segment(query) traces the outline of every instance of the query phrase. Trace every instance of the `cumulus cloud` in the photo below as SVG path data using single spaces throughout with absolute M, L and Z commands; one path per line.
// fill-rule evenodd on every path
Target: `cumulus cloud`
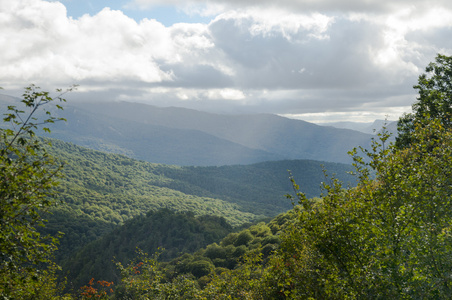
M 138 80 L 144 82 L 158 82 L 171 79 L 171 74 L 163 72 L 155 61 L 159 59 L 172 60 L 173 46 L 170 35 L 164 26 L 155 21 L 146 20 L 139 24 L 124 15 L 119 11 L 111 11 L 108 7 L 95 16 L 86 15 L 77 20 L 67 18 L 65 8 L 59 3 L 50 3 L 42 1 L 28 0 L 30 1 L 17 1 L 15 5 L 6 7 L 9 20 L 2 24 L 2 35 L 4 39 L 4 48 L 9 49 L 6 54 L 1 56 L 3 72 L 7 77 L 1 80 L 7 80 L 7 84 L 12 84 L 20 79 L 33 80 L 38 78 L 42 81 L 56 81 L 61 82 L 73 80 L 78 81 L 109 81 Z
M 165 27 L 158 19 L 134 20 L 119 10 L 105 8 L 95 15 L 85 15 L 76 19 L 68 17 L 64 4 L 39 0 L 0 0 L 0 48 L 0 86 L 10 90 L 18 89 L 30 83 L 52 88 L 65 86 L 76 83 L 81 85 L 77 98 L 103 98 L 145 102 L 158 105 L 177 105 L 220 112 L 263 112 L 306 116 L 357 115 L 367 116 L 401 111 L 408 108 L 415 98 L 412 86 L 426 65 L 439 52 L 451 54 L 452 12 L 450 1 L 436 1 L 416 0 L 406 1 L 308 0 L 281 0 L 276 8 L 273 1 L 246 1 L 220 0 L 183 2 L 176 0 L 161 2 L 157 1 L 137 0 L 126 5 L 140 7 L 152 5 L 180 5 L 199 13 L 208 11 L 215 14 L 209 24 L 194 24 L 180 23 Z
M 348 13 L 352 12 L 375 13 L 387 13 L 402 9 L 406 7 L 414 7 L 420 9 L 435 7 L 441 7 L 452 8 L 452 3 L 447 0 L 433 0 L 429 1 L 421 0 L 400 0 L 396 1 L 390 0 L 340 0 L 318 0 L 314 1 L 310 0 L 280 0 L 276 2 L 272 0 L 261 0 L 259 1 L 251 0 L 160 0 L 132 0 L 129 5 L 144 8 L 166 5 L 174 5 L 195 11 L 217 13 L 232 8 L 265 7 L 269 7 L 281 9 L 282 8 L 289 11 L 306 12 L 318 11 L 329 12 L 341 12 Z

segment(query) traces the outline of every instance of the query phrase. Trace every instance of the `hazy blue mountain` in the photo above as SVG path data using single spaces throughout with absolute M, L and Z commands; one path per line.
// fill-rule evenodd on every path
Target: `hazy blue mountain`
M 316 124 L 323 126 L 329 126 L 337 128 L 354 130 L 359 131 L 364 133 L 373 134 L 376 132 L 379 132 L 385 125 L 389 132 L 396 134 L 397 130 L 397 121 L 392 121 L 380 120 L 378 119 L 373 122 L 354 122 L 346 121 L 338 122 L 318 123 Z
M 350 130 L 319 126 L 305 121 L 291 119 L 269 114 L 241 115 L 226 115 L 209 113 L 174 107 L 164 108 L 143 104 L 124 102 L 98 102 L 94 103 L 75 103 L 79 115 L 84 117 L 89 124 L 88 118 L 99 119 L 93 127 L 104 133 L 110 129 L 116 132 L 118 141 L 114 141 L 104 135 L 98 136 L 103 139 L 104 146 L 95 148 L 105 150 L 107 144 L 118 146 L 120 153 L 128 154 L 147 161 L 186 165 L 210 165 L 245 164 L 271 160 L 290 159 L 307 159 L 346 163 L 352 162 L 346 153 L 355 146 L 368 146 L 372 135 Z M 136 138 L 141 138 L 141 144 L 119 143 L 120 135 L 130 125 L 129 131 Z M 73 134 L 72 124 L 68 123 L 66 132 Z M 99 133 L 92 133 L 90 137 L 91 142 Z M 58 138 L 66 139 L 58 131 Z M 77 139 L 86 138 L 83 133 Z M 145 152 L 141 147 L 147 144 Z M 86 142 L 85 146 L 93 147 Z M 120 124 L 121 131 L 116 124 Z M 75 117 L 70 115 L 68 119 Z
M 233 115 L 216 114 L 175 107 L 163 108 L 144 104 L 125 102 L 74 102 L 65 105 L 65 111 L 54 111 L 53 114 L 67 119 L 69 121 L 53 124 L 51 137 L 98 150 L 124 154 L 137 159 L 158 163 L 182 165 L 213 166 L 255 163 L 265 161 L 273 161 L 287 159 L 305 159 L 345 163 L 352 163 L 347 152 L 357 146 L 368 147 L 372 135 L 351 130 L 320 126 L 300 120 L 290 119 L 271 114 Z
M 74 143 L 88 148 L 127 155 L 134 158 L 151 162 L 181 165 L 204 165 L 246 164 L 263 161 L 283 159 L 283 157 L 263 150 L 250 148 L 209 134 L 198 130 L 188 129 L 179 129 L 151 124 L 147 124 L 87 111 L 72 107 L 68 107 L 61 113 L 68 121 L 55 124 L 52 127 L 51 137 Z

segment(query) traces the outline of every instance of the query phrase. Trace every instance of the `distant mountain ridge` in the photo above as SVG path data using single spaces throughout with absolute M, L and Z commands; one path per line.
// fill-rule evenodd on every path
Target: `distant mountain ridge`
M 373 135 L 351 130 L 320 126 L 306 122 L 269 114 L 239 115 L 222 115 L 175 107 L 162 108 L 145 104 L 126 102 L 73 102 L 64 105 L 65 110 L 52 112 L 57 115 L 65 118 L 69 121 L 52 124 L 52 137 L 97 150 L 123 154 L 133 158 L 151 162 L 187 166 L 214 166 L 244 164 L 251 164 L 266 161 L 274 161 L 288 159 L 305 159 L 343 163 L 353 162 L 346 152 L 357 146 L 368 147 Z
M 178 165 L 204 165 L 248 164 L 262 161 L 283 159 L 279 156 L 259 149 L 251 149 L 242 145 L 220 138 L 198 130 L 188 129 L 178 129 L 152 124 L 141 123 L 91 112 L 68 106 L 62 114 L 68 121 L 64 123 L 55 124 L 52 128 L 52 132 L 50 136 L 59 139 L 97 150 L 123 154 L 130 157 L 151 162 Z
M 286 159 L 307 159 L 345 163 L 352 162 L 347 152 L 356 146 L 368 146 L 372 135 L 344 129 L 322 127 L 308 122 L 267 114 L 245 115 L 221 115 L 174 107 L 162 108 L 143 104 L 123 102 L 112 102 L 106 103 L 99 102 L 95 103 L 75 103 L 72 109 L 77 113 L 68 117 L 67 129 L 59 128 L 53 132 L 54 137 L 78 143 L 69 135 L 63 136 L 68 133 L 72 134 L 79 129 L 72 129 L 71 119 L 86 118 L 87 123 L 97 121 L 89 127 L 90 134 L 80 133 L 78 139 L 92 137 L 91 141 L 101 136 L 104 145 L 82 144 L 95 149 L 109 151 L 108 147 L 120 147 L 125 155 L 131 155 L 126 151 L 133 151 L 132 157 L 152 162 L 182 165 L 198 165 L 202 166 L 217 165 L 245 164 Z M 93 133 L 91 128 L 98 128 L 104 135 L 110 130 L 115 130 L 115 135 L 108 137 Z M 130 138 L 128 142 L 118 137 L 121 135 Z
M 396 134 L 397 132 L 397 121 L 381 120 L 378 119 L 373 122 L 368 122 L 364 123 L 360 122 L 348 122 L 350 121 L 335 122 L 317 123 L 318 125 L 325 126 L 331 126 L 337 128 L 348 129 L 370 134 L 381 131 L 383 127 L 386 127 L 389 132 Z

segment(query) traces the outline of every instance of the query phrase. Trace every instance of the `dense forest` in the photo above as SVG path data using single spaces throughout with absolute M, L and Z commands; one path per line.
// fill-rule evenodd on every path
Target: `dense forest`
M 123 156 L 97 152 L 61 142 L 37 138 L 38 124 L 51 124 L 59 119 L 49 113 L 44 120 L 26 119 L 64 95 L 53 97 L 33 86 L 26 89 L 22 103 L 29 111 L 9 106 L 4 121 L 12 126 L 1 129 L 0 176 L 1 211 L 0 254 L 0 295 L 6 299 L 366 299 L 449 299 L 452 292 L 451 270 L 452 162 L 452 57 L 440 55 L 428 66 L 415 87 L 419 95 L 412 107 L 414 111 L 399 118 L 396 142 L 391 144 L 389 132 L 381 130 L 369 149 L 361 147 L 351 149 L 355 182 L 339 175 L 327 175 L 322 184 L 323 191 L 320 196 L 317 189 L 307 193 L 311 181 L 295 173 L 280 175 L 280 166 L 290 170 L 291 161 L 247 166 L 206 168 L 167 166 L 136 161 Z M 303 164 L 308 178 L 322 172 L 322 168 L 305 160 Z M 62 254 L 58 254 L 58 238 L 61 242 Z M 347 168 L 335 165 L 342 172 Z M 65 233 L 72 238 L 64 240 Z
M 64 165 L 59 183 L 55 190 L 61 203 L 44 216 L 47 220 L 46 226 L 38 230 L 44 234 L 55 234 L 59 231 L 65 233 L 59 240 L 59 251 L 55 253 L 58 262 L 69 256 L 74 252 L 136 216 L 145 216 L 148 212 L 160 209 L 168 209 L 179 212 L 189 212 L 198 216 L 207 215 L 222 217 L 233 227 L 267 218 L 272 217 L 291 208 L 291 202 L 283 196 L 293 191 L 289 179 L 289 169 L 295 177 L 304 182 L 307 194 L 311 197 L 318 197 L 321 193 L 320 185 L 324 180 L 323 167 L 342 180 L 353 184 L 351 175 L 347 173 L 352 170 L 351 165 L 303 160 L 268 162 L 258 164 L 215 167 L 183 167 L 149 163 L 132 159 L 122 155 L 100 152 L 57 140 L 51 140 L 52 147 L 45 148 L 51 155 L 58 158 Z
M 192 212 L 178 213 L 168 209 L 162 209 L 148 213 L 144 216 L 137 216 L 95 241 L 91 243 L 73 255 L 66 255 L 61 264 L 73 291 L 86 284 L 93 277 L 111 281 L 119 282 L 120 278 L 119 271 L 116 267 L 114 261 L 123 263 L 127 263 L 135 258 L 137 249 L 156 252 L 161 250 L 160 261 L 167 261 L 175 258 L 182 253 L 192 253 L 208 245 L 218 241 L 233 231 L 232 227 L 224 218 L 206 215 L 195 217 Z

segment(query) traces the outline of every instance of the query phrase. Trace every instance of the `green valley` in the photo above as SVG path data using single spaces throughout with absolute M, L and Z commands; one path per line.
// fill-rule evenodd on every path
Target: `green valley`
M 48 151 L 64 163 L 63 176 L 57 189 L 58 197 L 62 202 L 47 216 L 48 222 L 43 231 L 54 233 L 60 231 L 65 234 L 60 240 L 61 245 L 56 257 L 62 257 L 104 234 L 133 217 L 144 215 L 148 212 L 164 208 L 179 212 L 191 212 L 197 215 L 211 215 L 222 217 L 231 225 L 235 226 L 274 216 L 291 208 L 291 204 L 284 195 L 292 192 L 288 170 L 305 186 L 309 197 L 319 197 L 321 192 L 320 186 L 324 178 L 322 168 L 325 167 L 329 172 L 336 173 L 341 180 L 348 181 L 352 179 L 347 173 L 352 167 L 342 164 L 299 160 L 262 163 L 258 164 L 216 167 L 183 167 L 149 163 L 132 159 L 122 155 L 100 152 L 57 140 L 51 140 L 52 144 Z

